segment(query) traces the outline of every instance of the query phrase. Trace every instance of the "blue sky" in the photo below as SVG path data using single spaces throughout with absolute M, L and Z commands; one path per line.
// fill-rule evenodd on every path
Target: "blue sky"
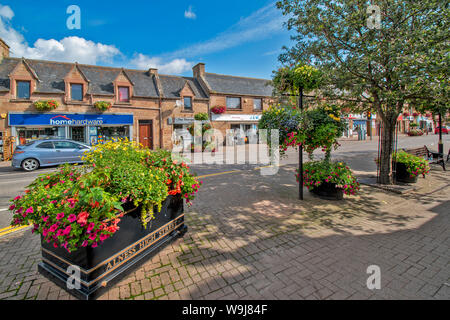
M 283 45 L 291 45 L 288 31 L 281 25 L 286 19 L 276 7 L 274 0 L 181 1 L 160 1 L 154 0 L 144 1 L 130 0 L 121 2 L 100 0 L 90 1 L 73 0 L 65 1 L 0 0 L 0 35 L 11 47 L 12 55 L 35 59 L 53 60 L 142 69 L 157 67 L 160 73 L 190 75 L 192 66 L 199 62 L 205 62 L 207 72 L 263 78 L 270 78 L 272 71 L 279 66 L 277 59 Z M 69 16 L 66 12 L 69 5 L 78 5 L 81 11 L 81 30 L 69 30 L 65 24 Z

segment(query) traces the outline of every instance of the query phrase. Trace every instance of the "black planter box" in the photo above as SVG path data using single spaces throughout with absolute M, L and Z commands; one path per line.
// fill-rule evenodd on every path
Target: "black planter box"
M 88 300 L 94 299 L 107 290 L 125 276 L 129 274 L 137 267 L 148 259 L 150 253 L 154 253 L 164 245 L 174 238 L 183 236 L 187 230 L 184 221 L 183 199 L 179 196 L 169 196 L 163 203 L 160 213 L 155 213 L 155 219 L 148 222 L 146 230 L 142 225 L 140 218 L 141 207 L 139 207 L 125 215 L 118 225 L 120 229 L 111 237 L 95 248 L 88 247 L 69 253 L 64 248 L 55 248 L 50 244 L 43 242 L 41 236 L 42 254 L 42 261 L 38 266 L 39 272 L 79 299 Z M 73 271 L 67 268 L 72 265 L 80 267 L 80 289 L 68 289 L 67 282 L 73 283 L 71 276 Z M 133 204 L 124 204 L 125 210 L 133 209 Z
M 410 173 L 408 172 L 405 164 L 403 163 L 395 162 L 394 161 L 393 166 L 395 169 L 394 175 L 396 181 L 406 183 L 416 183 L 418 179 L 418 176 L 411 177 Z
M 343 191 L 341 188 L 337 188 L 335 183 L 323 182 L 321 184 L 313 189 L 310 189 L 310 192 L 316 195 L 320 198 L 328 200 L 342 200 L 343 198 Z

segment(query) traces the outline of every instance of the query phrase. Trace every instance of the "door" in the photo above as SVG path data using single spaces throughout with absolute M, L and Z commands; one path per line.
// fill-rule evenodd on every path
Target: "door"
M 71 131 L 71 138 L 72 140 L 84 143 L 85 141 L 85 127 L 70 127 Z
M 58 162 L 56 152 L 53 144 L 51 141 L 48 141 L 37 144 L 35 147 L 35 149 L 41 165 L 46 165 L 56 163 Z
M 153 149 L 153 138 L 152 121 L 150 120 L 140 120 L 139 123 L 139 143 L 143 145 L 146 148 Z
M 79 151 L 78 144 L 72 142 L 66 141 L 54 141 L 53 143 L 55 147 L 55 149 L 56 159 L 58 163 L 76 162 L 80 161 L 79 158 Z

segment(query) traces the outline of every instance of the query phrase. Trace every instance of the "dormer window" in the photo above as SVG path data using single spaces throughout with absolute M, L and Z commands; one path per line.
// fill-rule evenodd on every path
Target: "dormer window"
M 31 82 L 29 81 L 17 81 L 16 83 L 17 87 L 16 85 L 17 98 L 20 99 L 30 99 L 30 92 Z
M 192 97 L 184 97 L 184 109 L 191 110 L 192 110 Z
M 72 84 L 70 85 L 71 91 L 71 100 L 74 101 L 82 101 L 83 99 L 83 85 L 81 84 Z
M 119 95 L 119 102 L 129 102 L 130 100 L 130 91 L 129 87 L 120 86 L 118 87 Z

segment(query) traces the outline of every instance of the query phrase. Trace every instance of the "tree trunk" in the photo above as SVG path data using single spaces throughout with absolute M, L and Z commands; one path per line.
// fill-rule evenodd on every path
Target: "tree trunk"
M 391 168 L 392 156 L 394 145 L 395 122 L 390 119 L 383 120 L 382 137 L 381 145 L 380 160 L 379 167 L 380 165 L 380 184 L 392 184 Z

